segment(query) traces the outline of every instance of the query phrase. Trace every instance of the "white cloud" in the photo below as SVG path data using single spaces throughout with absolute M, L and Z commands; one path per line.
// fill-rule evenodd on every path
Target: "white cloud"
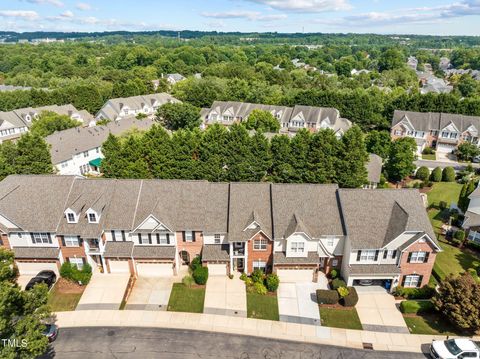
M 82 11 L 87 11 L 92 9 L 92 6 L 90 4 L 86 3 L 77 3 L 76 6 L 76 8 Z
M 73 18 L 74 16 L 73 12 L 69 10 L 66 11 L 59 15 L 62 17 L 67 18 Z
M 26 1 L 33 4 L 37 4 L 42 5 L 46 4 L 51 5 L 58 7 L 63 7 L 64 5 L 62 1 L 58 0 L 24 0 Z
M 333 11 L 350 10 L 352 7 L 348 0 L 246 0 L 259 4 L 266 5 L 274 9 L 278 10 L 296 12 L 304 13 Z
M 7 18 L 13 18 L 29 20 L 35 20 L 39 18 L 39 17 L 38 13 L 34 11 L 18 10 L 3 10 L 5 11 L 0 11 L 0 17 Z
M 246 19 L 254 21 L 273 21 L 285 19 L 288 17 L 284 14 L 270 14 L 264 15 L 259 12 L 251 11 L 227 11 L 225 12 L 217 12 L 213 13 L 209 12 L 205 12 L 201 13 L 202 16 L 210 18 L 223 19 Z

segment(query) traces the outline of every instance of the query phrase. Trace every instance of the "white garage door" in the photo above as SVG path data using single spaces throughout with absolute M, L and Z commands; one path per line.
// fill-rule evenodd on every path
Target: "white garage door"
M 114 260 L 109 260 L 110 273 L 128 273 L 130 272 L 129 265 L 128 261 Z
M 209 275 L 214 276 L 226 276 L 227 274 L 227 265 L 225 264 L 208 264 L 208 267 Z
M 438 144 L 436 148 L 437 152 L 448 153 L 452 152 L 455 148 L 455 146 L 443 144 Z
M 138 276 L 153 277 L 169 277 L 173 275 L 173 267 L 172 263 L 137 263 L 136 267 Z
M 58 274 L 58 268 L 56 263 L 54 262 L 46 263 L 16 262 L 20 275 L 35 275 L 39 272 L 43 270 L 51 270 Z
M 278 275 L 281 282 L 312 282 L 313 280 L 313 270 L 311 269 L 278 269 L 277 271 L 277 275 Z

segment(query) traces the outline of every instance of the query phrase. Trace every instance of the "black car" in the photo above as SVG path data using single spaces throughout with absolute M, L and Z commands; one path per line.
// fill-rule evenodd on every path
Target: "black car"
M 56 276 L 55 272 L 49 270 L 45 270 L 40 272 L 37 275 L 29 281 L 25 288 L 25 290 L 29 290 L 33 288 L 36 284 L 43 283 L 45 283 L 50 289 L 56 280 Z
M 43 335 L 45 335 L 48 339 L 49 342 L 53 342 L 56 338 L 58 334 L 58 327 L 54 324 L 45 324 L 45 330 L 43 331 Z

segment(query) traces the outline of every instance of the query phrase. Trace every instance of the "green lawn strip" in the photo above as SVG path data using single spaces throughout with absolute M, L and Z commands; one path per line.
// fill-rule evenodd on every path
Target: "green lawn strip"
M 433 304 L 431 300 L 406 300 L 401 302 L 400 307 L 402 313 L 407 314 L 413 314 L 424 313 L 433 312 L 434 308 Z
M 455 182 L 439 182 L 434 184 L 431 190 L 427 193 L 428 201 L 429 205 L 438 205 L 441 201 L 445 201 L 449 207 L 451 203 L 458 203 L 459 198 L 462 187 L 462 185 Z
M 319 306 L 321 322 L 322 326 L 339 328 L 350 329 L 356 329 L 361 330 L 363 329 L 359 318 L 357 312 L 355 308 L 338 308 Z
M 168 307 L 168 311 L 202 313 L 203 311 L 205 296 L 205 287 L 193 286 L 189 288 L 182 283 L 173 283 L 172 289 L 169 300 Z
M 466 271 L 470 268 L 475 268 L 480 265 L 480 258 L 464 251 L 443 241 L 439 241 L 441 248 L 442 246 L 443 251 L 437 254 L 434 266 L 434 271 L 439 278 L 444 279 L 449 274 L 457 275 Z
M 459 333 L 456 329 L 437 313 L 430 313 L 428 314 L 424 314 L 414 315 L 410 314 L 404 315 L 404 319 L 409 330 L 411 334 L 417 334 L 440 335 L 461 335 L 464 333 Z
M 48 303 L 50 307 L 53 312 L 69 311 L 73 311 L 76 307 L 83 293 L 84 292 L 78 293 L 66 293 L 60 292 L 55 285 L 49 294 Z
M 436 155 L 434 154 L 422 154 L 422 159 L 425 160 L 436 160 Z
M 250 318 L 262 319 L 278 321 L 279 319 L 278 303 L 276 295 L 266 294 L 268 295 L 262 295 L 255 293 L 247 293 L 247 317 Z

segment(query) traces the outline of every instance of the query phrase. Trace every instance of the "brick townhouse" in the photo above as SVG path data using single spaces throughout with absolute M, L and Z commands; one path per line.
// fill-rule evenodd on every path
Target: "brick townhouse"
M 12 249 L 16 257 L 16 264 L 21 274 L 34 274 L 43 269 L 57 270 L 65 260 L 80 267 L 89 262 L 95 272 L 114 273 L 128 273 L 134 276 L 172 276 L 197 256 L 201 256 L 203 264 L 209 268 L 210 275 L 225 275 L 235 272 L 251 273 L 256 269 L 277 273 L 282 281 L 317 281 L 336 268 L 351 286 L 366 280 L 389 287 L 400 285 L 418 287 L 427 283 L 439 248 L 420 196 L 416 190 L 339 189 L 336 185 L 250 183 L 210 183 L 205 181 L 84 179 L 72 176 L 9 176 L 0 183 L 0 228 L 3 246 Z

